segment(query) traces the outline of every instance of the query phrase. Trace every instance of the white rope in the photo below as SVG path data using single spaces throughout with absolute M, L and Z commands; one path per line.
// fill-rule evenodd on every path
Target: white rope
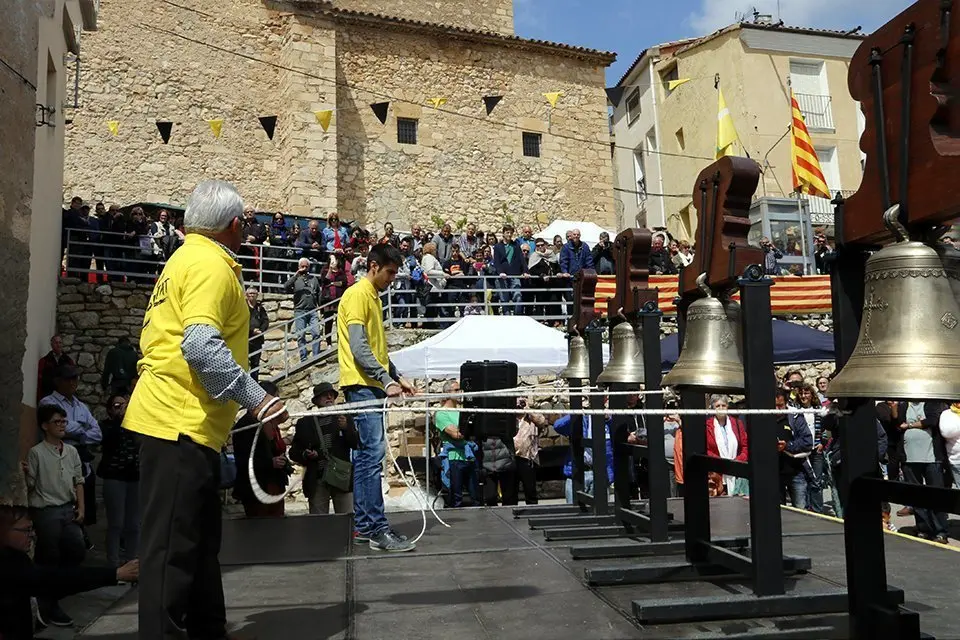
M 700 415 L 711 416 L 717 414 L 715 409 L 610 409 L 606 408 L 560 409 L 474 408 L 457 407 L 457 411 L 464 413 L 491 414 L 526 414 L 549 415 L 553 414 L 578 415 L 605 415 L 609 416 L 622 415 L 655 415 L 659 416 L 680 415 Z M 800 409 L 792 408 L 788 410 L 768 409 L 741 409 L 728 411 L 732 416 L 755 415 L 810 414 L 822 416 L 828 414 L 829 410 L 821 408 Z M 369 412 L 369 407 L 352 407 L 346 404 L 329 406 L 329 410 L 291 414 L 291 418 L 308 417 L 318 415 L 351 415 Z M 443 407 L 429 407 L 417 408 L 402 406 L 388 406 L 383 410 L 388 413 L 416 413 L 420 411 L 435 413 L 450 409 Z

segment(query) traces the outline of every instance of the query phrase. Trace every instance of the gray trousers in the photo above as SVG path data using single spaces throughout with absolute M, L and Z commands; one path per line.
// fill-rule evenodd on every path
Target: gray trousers
M 316 483 L 316 489 L 313 495 L 308 497 L 309 513 L 313 515 L 330 513 L 330 503 L 332 499 L 335 514 L 354 513 L 353 496 L 353 492 L 345 492 L 331 487 L 320 481 Z
M 86 557 L 86 549 L 82 528 L 75 521 L 76 514 L 74 504 L 46 507 L 30 510 L 36 534 L 35 560 L 38 565 L 61 568 L 79 566 Z M 40 605 L 46 607 L 54 605 L 57 599 L 38 599 Z
M 138 557 L 140 529 L 139 483 L 110 479 L 103 479 L 103 495 L 107 520 L 106 552 L 108 561 L 115 567 Z M 121 555 L 121 538 L 124 549 Z

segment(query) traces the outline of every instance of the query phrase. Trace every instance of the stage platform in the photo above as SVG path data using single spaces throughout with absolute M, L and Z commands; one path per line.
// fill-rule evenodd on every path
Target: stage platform
M 593 588 L 585 583 L 584 568 L 652 563 L 665 558 L 575 561 L 568 550 L 571 545 L 583 546 L 584 541 L 548 542 L 523 519 L 515 519 L 511 508 L 440 511 L 452 528 L 442 528 L 428 513 L 428 532 L 413 553 L 388 555 L 371 552 L 366 546 L 354 545 L 351 555 L 324 562 L 271 564 L 241 564 L 225 567 L 223 576 L 231 629 L 241 638 L 264 640 L 296 638 L 307 640 L 487 639 L 614 640 L 633 638 L 847 638 L 846 615 L 816 616 L 643 626 L 633 618 L 633 600 L 732 594 L 745 589 L 737 582 L 698 582 Z M 920 612 L 923 631 L 941 639 L 960 636 L 960 602 L 956 597 L 960 556 L 957 551 L 890 534 L 886 539 L 889 584 L 905 589 L 907 607 Z M 800 592 L 830 592 L 843 588 L 845 577 L 842 525 L 835 521 L 783 509 L 784 554 L 811 557 L 812 573 L 789 580 L 790 589 Z M 136 639 L 136 593 L 134 589 L 79 635 L 87 640 Z M 748 502 L 737 497 L 711 500 L 714 537 L 748 534 Z M 390 515 L 396 529 L 411 536 L 419 532 L 422 520 L 418 512 Z M 303 544 L 302 534 L 286 539 L 282 533 L 269 543 L 278 546 Z M 680 501 L 672 501 L 671 510 L 682 520 Z M 262 540 L 249 545 L 251 563 Z M 277 524 L 298 527 L 292 521 L 296 516 Z M 597 541 L 598 547 L 624 540 Z

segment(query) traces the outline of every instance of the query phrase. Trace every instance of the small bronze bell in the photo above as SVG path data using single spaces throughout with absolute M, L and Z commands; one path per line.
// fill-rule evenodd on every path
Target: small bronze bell
M 731 301 L 723 301 L 711 296 L 694 301 L 688 308 L 683 346 L 679 358 L 670 372 L 663 377 L 662 386 L 701 388 L 707 390 L 742 392 L 744 388 L 743 362 L 739 304 Z
M 578 335 L 574 335 L 569 337 L 568 350 L 568 362 L 566 368 L 560 373 L 560 377 L 568 380 L 573 379 L 581 380 L 590 378 L 589 369 L 589 357 L 585 341 L 583 337 Z
M 956 249 L 945 247 L 939 251 L 921 242 L 907 240 L 890 245 L 877 252 L 867 261 L 865 277 L 865 298 L 858 342 L 849 360 L 829 385 L 828 396 L 840 398 L 960 400 L 960 305 L 953 289 L 960 284 L 960 265 Z
M 597 379 L 597 383 L 607 385 L 614 383 L 637 385 L 644 381 L 644 367 L 640 344 L 630 323 L 625 321 L 620 323 L 611 331 L 610 340 L 610 361 Z

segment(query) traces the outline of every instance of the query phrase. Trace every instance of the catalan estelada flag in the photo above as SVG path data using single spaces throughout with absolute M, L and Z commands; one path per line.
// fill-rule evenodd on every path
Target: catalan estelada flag
M 792 125 L 791 146 L 791 158 L 794 189 L 799 193 L 804 193 L 810 196 L 831 197 L 818 159 L 796 98 L 791 90 Z

